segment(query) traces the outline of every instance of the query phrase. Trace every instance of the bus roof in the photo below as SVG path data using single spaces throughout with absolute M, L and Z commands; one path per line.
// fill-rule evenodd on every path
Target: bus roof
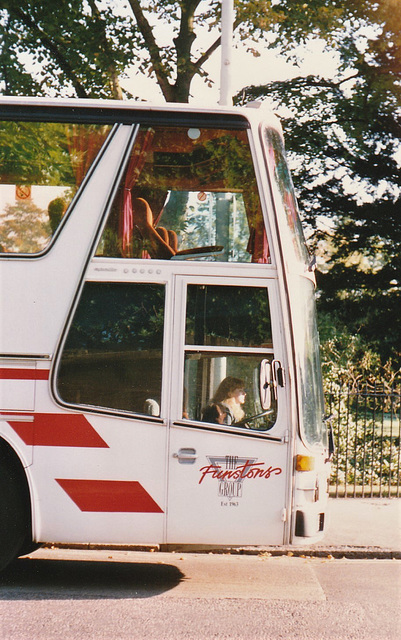
M 225 126 L 231 126 L 235 128 L 248 128 L 253 125 L 263 122 L 281 131 L 280 121 L 266 105 L 258 102 L 253 102 L 246 106 L 234 107 L 216 105 L 210 106 L 197 106 L 181 103 L 168 103 L 158 104 L 130 101 L 53 98 L 29 97 L 18 96 L 14 97 L 0 96 L 0 119 L 39 120 L 88 122 L 102 124 L 112 124 L 116 122 L 128 124 L 144 121 L 148 122 L 154 119 L 160 123 L 174 125 L 179 114 L 180 124 L 191 124 L 195 121 L 200 126 L 218 127 Z

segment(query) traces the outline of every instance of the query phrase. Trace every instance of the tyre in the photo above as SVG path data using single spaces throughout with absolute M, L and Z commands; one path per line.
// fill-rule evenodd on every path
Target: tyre
M 4 442 L 0 447 L 0 571 L 12 562 L 20 553 L 29 533 L 30 525 L 29 494 L 26 479 L 22 468 L 15 454 Z

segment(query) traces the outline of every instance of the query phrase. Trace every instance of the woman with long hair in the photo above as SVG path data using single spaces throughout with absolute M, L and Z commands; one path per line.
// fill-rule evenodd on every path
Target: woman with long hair
M 246 396 L 246 391 L 244 388 L 244 381 L 239 378 L 229 376 L 222 380 L 208 406 L 204 409 L 202 419 L 207 422 L 229 425 L 234 424 L 241 421 L 245 415 L 242 406 L 245 402 Z

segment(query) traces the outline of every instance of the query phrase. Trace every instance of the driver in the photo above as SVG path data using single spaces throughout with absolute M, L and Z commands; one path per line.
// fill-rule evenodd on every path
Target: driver
M 231 425 L 241 421 L 245 415 L 242 406 L 245 402 L 246 396 L 246 392 L 243 380 L 229 376 L 222 380 L 209 404 L 203 411 L 202 420 L 206 422 L 228 425 Z

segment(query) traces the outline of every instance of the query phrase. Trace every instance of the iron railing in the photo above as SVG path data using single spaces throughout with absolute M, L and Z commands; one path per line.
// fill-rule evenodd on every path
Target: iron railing
M 335 451 L 332 462 L 331 487 L 331 495 L 337 497 L 400 497 L 401 474 L 400 463 L 401 407 L 400 398 L 401 386 L 379 382 L 359 382 L 352 385 L 343 385 L 333 383 L 326 394 L 327 409 L 331 415 L 331 426 L 334 438 Z

